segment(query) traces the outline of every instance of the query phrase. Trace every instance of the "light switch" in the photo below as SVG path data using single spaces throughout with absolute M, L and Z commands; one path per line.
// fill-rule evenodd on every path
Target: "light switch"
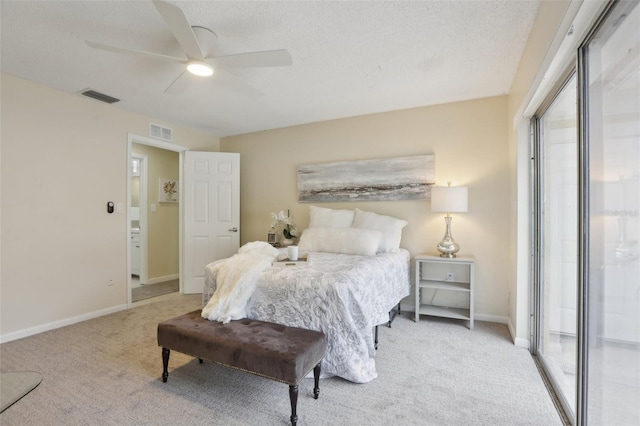
M 121 203 L 116 203 L 116 213 L 121 214 L 122 214 L 124 210 L 123 209 L 123 204 Z
M 154 203 L 153 202 L 150 206 L 151 213 L 152 212 L 156 212 L 157 208 L 156 209 L 156 204 Z

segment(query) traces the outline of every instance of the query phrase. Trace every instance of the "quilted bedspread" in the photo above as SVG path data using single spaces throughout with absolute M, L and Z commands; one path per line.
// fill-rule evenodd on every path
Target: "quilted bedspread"
M 323 375 L 335 375 L 356 383 L 365 383 L 377 378 L 373 332 L 373 326 L 388 322 L 389 312 L 410 292 L 409 271 L 410 253 L 401 248 L 398 253 L 384 253 L 373 256 L 361 256 L 326 253 L 310 253 L 306 262 L 299 262 L 294 267 L 280 261 L 261 273 L 255 290 L 249 302 L 248 318 L 321 331 L 327 335 L 327 351 L 322 365 Z M 205 287 L 203 293 L 203 307 L 216 290 L 216 274 L 213 262 L 206 267 Z

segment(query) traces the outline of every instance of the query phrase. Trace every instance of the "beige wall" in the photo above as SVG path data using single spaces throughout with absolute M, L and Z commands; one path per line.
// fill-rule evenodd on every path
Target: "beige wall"
M 179 153 L 146 145 L 132 143 L 132 153 L 146 155 L 148 163 L 148 172 L 147 205 L 141 207 L 146 209 L 148 221 L 148 255 L 147 264 L 148 268 L 147 277 L 149 282 L 153 282 L 155 279 L 172 276 L 177 276 L 179 272 L 179 204 L 162 202 L 159 201 L 158 192 L 160 178 L 179 180 Z M 155 212 L 151 210 L 151 204 L 155 204 L 156 208 Z
M 464 185 L 469 187 L 469 213 L 454 215 L 452 234 L 461 246 L 461 253 L 475 256 L 477 260 L 477 277 L 476 310 L 480 318 L 506 322 L 507 314 L 507 250 L 509 214 L 509 175 L 507 135 L 507 97 L 498 97 L 349 118 L 226 138 L 221 141 L 221 151 L 241 153 L 241 241 L 264 240 L 270 224 L 270 212 L 290 209 L 296 225 L 302 230 L 308 226 L 308 204 L 297 202 L 296 167 L 301 164 L 428 154 L 435 154 L 436 184 Z M 443 214 L 430 212 L 428 201 L 397 201 L 317 204 L 329 208 L 358 208 L 405 219 L 410 222 L 403 232 L 402 245 L 413 253 L 435 252 L 435 245 L 442 238 L 445 228 Z
M 0 337 L 5 340 L 123 307 L 127 302 L 127 269 L 126 248 L 129 240 L 126 230 L 126 214 L 106 214 L 106 201 L 122 203 L 126 210 L 127 180 L 127 133 L 147 135 L 149 121 L 173 127 L 175 143 L 195 149 L 213 151 L 219 150 L 219 140 L 214 137 L 120 109 L 91 99 L 65 93 L 2 73 L 1 78 L 1 201 L 2 207 L 1 226 Z

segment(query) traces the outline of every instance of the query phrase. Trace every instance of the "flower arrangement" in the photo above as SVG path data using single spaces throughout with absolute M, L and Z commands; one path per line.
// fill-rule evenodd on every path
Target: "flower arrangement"
M 174 194 L 177 192 L 175 187 L 177 182 L 173 181 L 168 181 L 164 183 L 164 192 L 167 196 L 167 199 L 172 199 Z
M 288 211 L 286 215 L 283 210 L 276 213 L 271 213 L 272 222 L 270 228 L 276 232 L 280 231 L 285 239 L 293 239 L 298 236 L 298 232 L 296 227 L 288 213 Z
M 158 202 L 178 202 L 177 194 L 179 189 L 178 181 L 173 179 L 165 178 L 159 178 L 159 183 Z

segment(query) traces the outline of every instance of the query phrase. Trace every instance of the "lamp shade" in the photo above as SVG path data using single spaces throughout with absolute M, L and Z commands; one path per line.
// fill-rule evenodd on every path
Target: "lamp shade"
M 468 208 L 468 187 L 453 187 L 450 186 L 446 187 L 431 187 L 431 211 L 438 212 L 467 212 Z

